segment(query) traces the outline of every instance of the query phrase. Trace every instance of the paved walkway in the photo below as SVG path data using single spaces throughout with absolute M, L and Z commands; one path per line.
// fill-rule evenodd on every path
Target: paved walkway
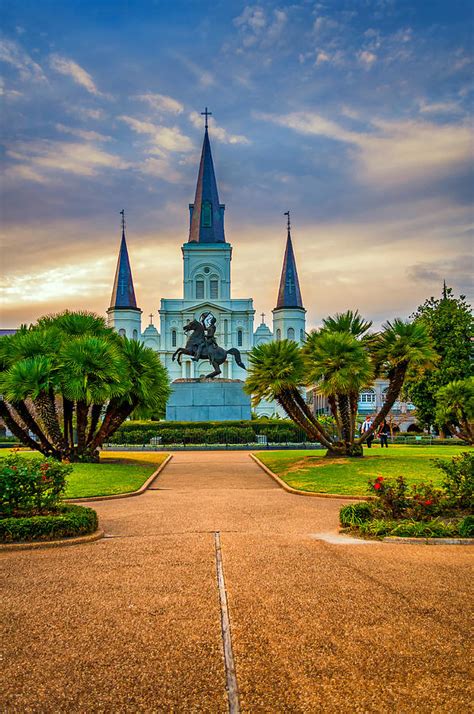
M 93 504 L 109 537 L 94 544 L 2 554 L 3 656 L 1 670 L 4 712 L 227 712 L 228 704 L 221 620 L 222 612 L 216 575 L 216 532 L 219 532 L 241 712 L 463 712 L 469 710 L 467 629 L 469 622 L 469 547 L 375 544 L 339 545 L 316 539 L 313 534 L 336 530 L 339 501 L 290 495 L 279 488 L 244 452 L 177 452 L 152 489 L 139 497 Z

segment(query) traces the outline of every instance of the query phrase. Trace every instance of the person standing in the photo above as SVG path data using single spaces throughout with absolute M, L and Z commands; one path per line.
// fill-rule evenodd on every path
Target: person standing
M 362 422 L 361 429 L 361 435 L 368 431 L 372 426 L 373 422 L 370 416 L 368 415 L 363 423 Z M 374 437 L 373 433 L 371 433 L 369 437 L 368 437 L 366 441 L 368 449 L 369 448 L 371 448 Z
M 381 427 L 380 427 L 378 435 L 379 435 L 380 439 L 381 448 L 385 447 L 388 448 L 388 437 L 390 433 L 390 428 L 386 420 L 384 420 L 384 421 Z

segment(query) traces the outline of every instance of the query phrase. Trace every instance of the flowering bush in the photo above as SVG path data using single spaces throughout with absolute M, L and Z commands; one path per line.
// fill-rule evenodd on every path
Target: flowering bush
M 380 475 L 374 480 L 369 480 L 369 491 L 374 494 L 378 499 L 377 507 L 381 511 L 381 515 L 388 516 L 392 518 L 399 518 L 403 514 L 409 503 L 407 494 L 408 486 L 405 480 L 402 476 L 398 477 L 395 482 L 385 479 Z
M 451 461 L 446 461 L 439 459 L 435 459 L 434 463 L 436 467 L 444 472 L 443 488 L 452 506 L 459 508 L 473 508 L 474 504 L 474 453 L 470 452 L 464 452 L 457 456 L 453 457 Z
M 21 456 L 16 452 L 3 459 L 0 469 L 0 517 L 40 513 L 54 510 L 58 505 L 60 498 L 66 487 L 66 477 L 72 470 L 71 466 L 62 464 L 51 458 L 30 458 Z

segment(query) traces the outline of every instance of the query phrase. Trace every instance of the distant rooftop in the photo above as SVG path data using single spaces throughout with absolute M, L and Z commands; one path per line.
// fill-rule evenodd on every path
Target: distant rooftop
M 8 329 L 4 329 L 0 328 L 0 336 L 10 335 L 15 334 L 18 330 L 18 328 Z

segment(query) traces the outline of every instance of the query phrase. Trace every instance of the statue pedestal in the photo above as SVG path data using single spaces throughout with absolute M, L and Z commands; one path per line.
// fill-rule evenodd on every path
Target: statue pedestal
M 166 419 L 170 421 L 222 421 L 249 420 L 251 416 L 251 405 L 250 396 L 245 394 L 243 390 L 243 384 L 242 380 L 221 379 L 217 378 L 213 380 L 187 379 L 178 379 L 172 382 L 171 386 L 172 392 L 166 408 Z

